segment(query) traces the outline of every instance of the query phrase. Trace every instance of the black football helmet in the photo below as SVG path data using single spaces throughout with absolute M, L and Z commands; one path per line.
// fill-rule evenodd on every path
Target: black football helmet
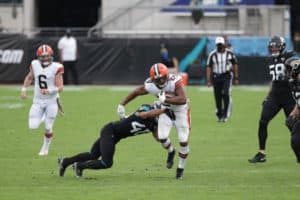
M 290 74 L 292 79 L 296 80 L 298 75 L 300 72 L 300 58 L 295 57 L 292 57 L 288 58 L 285 62 L 285 64 L 286 68 L 290 70 Z
M 274 57 L 277 57 L 285 50 L 286 46 L 285 39 L 283 37 L 279 36 L 273 36 L 270 40 L 268 44 L 269 53 Z

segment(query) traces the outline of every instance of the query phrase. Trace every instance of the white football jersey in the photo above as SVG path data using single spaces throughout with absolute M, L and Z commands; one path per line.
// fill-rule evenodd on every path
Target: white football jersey
M 160 92 L 163 91 L 167 94 L 166 95 L 174 96 L 175 95 L 175 91 L 178 87 L 183 86 L 183 84 L 182 77 L 179 75 L 171 74 L 170 73 L 167 81 L 167 85 L 164 88 L 160 89 L 155 85 L 151 79 L 152 78 L 149 78 L 145 81 L 144 86 L 148 93 L 155 95 L 157 97 Z M 175 111 L 179 111 L 187 108 L 187 104 L 183 104 L 185 105 L 170 105 L 173 110 Z
M 56 101 L 57 96 L 58 98 L 58 93 L 48 94 L 44 95 L 41 93 L 41 89 L 49 89 L 54 88 L 56 87 L 55 83 L 57 74 L 61 74 L 64 72 L 64 68 L 62 64 L 57 62 L 53 62 L 49 65 L 48 66 L 43 68 L 41 64 L 38 60 L 33 60 L 30 66 L 33 72 L 35 82 L 34 83 L 34 95 L 33 102 L 36 103 L 43 103 L 41 102 L 47 103 Z

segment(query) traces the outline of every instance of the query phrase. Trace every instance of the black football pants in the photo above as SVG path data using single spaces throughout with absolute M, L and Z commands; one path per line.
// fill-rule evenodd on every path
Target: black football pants
M 264 150 L 265 150 L 266 142 L 268 134 L 267 129 L 269 123 L 280 110 L 283 109 L 286 117 L 288 117 L 288 116 L 293 109 L 295 104 L 295 102 L 293 98 L 291 93 L 287 93 L 285 94 L 270 94 L 264 101 L 262 105 L 262 109 L 259 124 L 258 134 L 259 142 L 259 149 Z
M 95 169 L 104 169 L 112 167 L 113 163 L 113 158 L 115 151 L 115 146 L 117 142 L 114 138 L 113 135 L 114 132 L 112 127 L 111 124 L 106 124 L 101 131 L 100 136 L 94 143 L 90 151 L 91 152 L 86 152 L 78 154 L 72 157 L 66 158 L 64 158 L 64 166 L 66 167 L 76 162 L 80 162 L 81 168 L 86 169 L 84 168 Z M 99 159 L 100 156 L 102 160 L 97 160 Z
M 296 156 L 298 164 L 299 162 L 300 164 L 300 120 L 298 120 L 292 129 L 291 134 L 291 146 Z

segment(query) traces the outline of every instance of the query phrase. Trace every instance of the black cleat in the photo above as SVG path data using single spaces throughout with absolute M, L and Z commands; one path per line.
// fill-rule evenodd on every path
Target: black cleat
M 82 171 L 84 170 L 80 169 L 80 163 L 76 162 L 73 164 L 73 168 L 77 178 L 83 177 L 82 176 Z
M 63 177 L 65 172 L 66 168 L 63 164 L 64 158 L 58 158 L 59 170 L 59 176 Z
M 262 162 L 260 163 L 266 162 L 266 155 L 260 152 L 258 152 L 253 158 L 249 159 L 248 158 L 249 163 L 253 163 Z
M 182 179 L 183 177 L 183 173 L 184 169 L 180 168 L 177 168 L 176 173 L 176 177 L 174 178 L 178 179 Z
M 169 170 L 170 169 L 173 167 L 175 154 L 176 152 L 175 148 L 172 152 L 168 153 L 168 157 L 166 162 L 166 166 Z

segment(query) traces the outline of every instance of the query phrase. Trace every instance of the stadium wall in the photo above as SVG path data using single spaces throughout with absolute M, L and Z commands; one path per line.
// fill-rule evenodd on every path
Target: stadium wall
M 191 52 L 198 48 L 194 47 L 200 42 L 199 38 L 145 39 L 95 39 L 91 40 L 84 38 L 78 38 L 79 52 L 80 56 L 77 65 L 80 83 L 85 84 L 141 84 L 148 75 L 149 68 L 152 64 L 160 61 L 160 45 L 162 42 L 166 44 L 169 50 L 170 55 L 176 56 L 179 60 L 188 59 Z M 51 45 L 56 53 L 57 51 L 56 44 L 59 38 L 37 38 L 31 39 L 21 35 L 0 35 L 0 83 L 22 83 L 27 72 L 31 60 L 35 58 L 35 51 L 40 44 L 46 43 Z M 268 81 L 268 71 L 266 63 L 266 57 L 262 56 L 238 56 L 240 71 L 240 84 L 266 84 Z M 189 66 L 185 69 L 189 76 L 189 84 L 205 84 L 205 66 L 207 54 L 206 47 L 201 49 L 196 58 L 189 61 Z M 57 60 L 57 52 L 54 59 Z

